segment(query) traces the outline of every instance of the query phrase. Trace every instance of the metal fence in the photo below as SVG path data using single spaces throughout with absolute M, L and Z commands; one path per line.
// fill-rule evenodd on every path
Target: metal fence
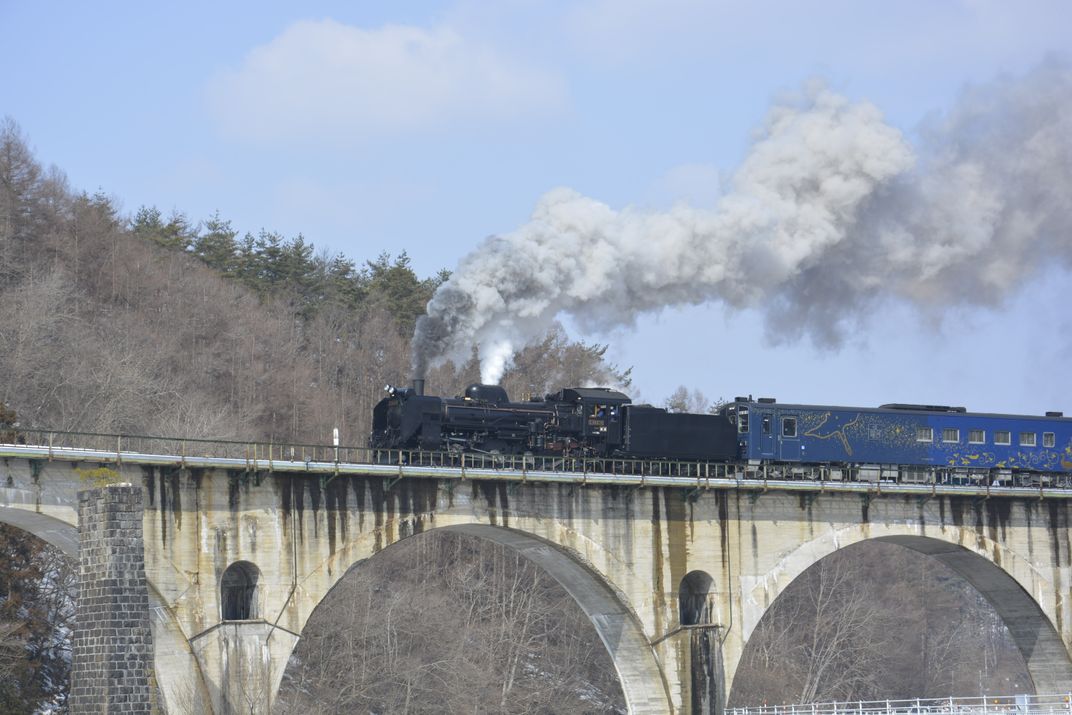
M 613 476 L 640 482 L 663 479 L 702 486 L 716 481 L 797 483 L 802 484 L 861 485 L 881 491 L 887 484 L 922 489 L 939 486 L 970 488 L 974 492 L 1011 487 L 1019 489 L 1072 490 L 1072 474 L 975 470 L 935 467 L 875 465 L 846 466 L 769 463 L 764 464 L 524 455 L 375 449 L 357 446 L 219 440 L 20 429 L 0 431 L 0 445 L 36 448 L 50 458 L 63 458 L 76 452 L 114 455 L 115 461 L 138 461 L 135 457 L 154 456 L 156 463 L 195 463 L 202 460 L 231 460 L 249 470 L 298 470 L 304 465 L 348 465 L 350 472 L 361 465 L 385 465 L 491 471 L 523 475 L 530 473 Z
M 1054 695 L 1040 695 L 1018 694 L 1003 696 L 954 697 L 947 698 L 835 702 L 804 704 L 765 705 L 759 707 L 733 708 L 726 711 L 731 715 L 893 715 L 897 714 L 972 715 L 1072 715 L 1072 694 Z

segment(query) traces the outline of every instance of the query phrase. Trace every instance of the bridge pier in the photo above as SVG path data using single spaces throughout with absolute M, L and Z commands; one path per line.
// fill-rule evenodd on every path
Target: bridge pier
M 69 705 L 71 711 L 77 713 L 126 714 L 149 715 L 152 705 L 149 674 L 152 670 L 153 647 L 150 628 L 148 595 L 144 567 L 144 544 L 142 536 L 143 503 L 141 487 L 123 484 L 82 491 L 78 493 L 79 537 L 79 587 Z
M 205 670 L 218 675 L 208 686 L 212 700 L 215 705 L 214 712 L 226 715 L 241 713 L 270 713 L 279 683 L 298 638 L 285 630 L 275 628 L 269 623 L 260 620 L 225 622 L 191 640 L 191 646 L 194 654 Z
M 685 667 L 691 673 L 689 698 L 682 697 L 682 702 L 688 702 L 692 705 L 690 712 L 697 714 L 723 715 L 728 695 L 725 686 L 719 628 L 713 628 L 694 629 L 689 632 L 689 660 Z

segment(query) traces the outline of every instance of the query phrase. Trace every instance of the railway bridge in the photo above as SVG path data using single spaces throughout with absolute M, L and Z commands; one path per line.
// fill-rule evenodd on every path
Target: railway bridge
M 1023 655 L 1038 693 L 1072 691 L 1072 540 L 1069 529 L 1071 489 L 1044 485 L 952 484 L 938 473 L 908 481 L 896 474 L 849 474 L 830 469 L 770 471 L 723 465 L 555 462 L 472 457 L 461 463 L 408 453 L 377 454 L 330 447 L 247 445 L 122 437 L 30 434 L 19 444 L 0 445 L 0 520 L 35 534 L 74 556 L 102 534 L 123 537 L 109 550 L 134 547 L 143 560 L 158 708 L 166 712 L 269 712 L 290 656 L 312 612 L 350 568 L 411 535 L 443 528 L 484 538 L 517 550 L 558 580 L 586 612 L 612 657 L 631 713 L 713 712 L 721 709 L 750 635 L 778 595 L 807 568 L 838 549 L 869 539 L 891 541 L 941 561 L 980 591 L 1000 614 Z M 110 521 L 124 528 L 107 532 L 90 522 L 89 499 L 108 508 L 109 494 L 135 496 L 138 518 Z M 98 609 L 79 620 L 79 630 L 115 626 L 87 621 L 112 617 Z M 93 480 L 130 484 L 87 490 Z M 79 492 L 84 522 L 79 534 Z

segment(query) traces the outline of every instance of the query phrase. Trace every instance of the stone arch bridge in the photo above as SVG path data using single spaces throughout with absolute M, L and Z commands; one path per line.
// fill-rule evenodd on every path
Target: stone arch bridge
M 77 556 L 79 492 L 86 489 L 85 476 L 106 473 L 141 500 L 144 510 L 119 533 L 143 555 L 158 708 L 166 712 L 269 712 L 289 658 L 312 612 L 349 568 L 404 538 L 435 529 L 452 529 L 501 543 L 518 551 L 554 576 L 585 609 L 612 657 L 631 713 L 713 712 L 721 708 L 749 638 L 763 614 L 790 582 L 815 562 L 838 549 L 870 538 L 891 541 L 941 560 L 982 592 L 1003 618 L 1024 657 L 1038 693 L 1072 691 L 1072 541 L 1069 530 L 1071 490 L 860 482 L 741 479 L 730 474 L 670 478 L 447 468 L 219 458 L 8 445 L 0 447 L 0 520 L 31 532 Z M 82 524 L 82 546 L 92 525 Z M 107 502 L 108 488 L 93 493 Z

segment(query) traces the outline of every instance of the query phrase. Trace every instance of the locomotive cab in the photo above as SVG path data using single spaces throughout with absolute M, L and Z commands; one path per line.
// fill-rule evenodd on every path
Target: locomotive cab
M 558 427 L 563 434 L 585 445 L 592 454 L 609 454 L 621 443 L 622 431 L 622 409 L 630 403 L 630 398 L 623 393 L 607 388 L 567 388 L 547 397 L 547 401 L 559 404 L 564 408 L 559 417 Z

